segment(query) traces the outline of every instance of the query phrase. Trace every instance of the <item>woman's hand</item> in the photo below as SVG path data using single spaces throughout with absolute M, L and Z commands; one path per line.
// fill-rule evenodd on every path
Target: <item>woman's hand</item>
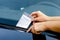
M 33 17 L 32 21 L 34 22 L 36 23 L 32 23 L 34 24 L 26 31 L 29 32 L 30 31 L 35 34 L 39 34 L 44 31 L 48 29 L 45 25 L 45 22 L 43 22 L 49 20 L 49 17 L 42 13 L 43 12 L 37 11 L 36 12 L 32 12 L 31 15 Z M 34 21 L 39 21 L 37 22 Z
M 45 31 L 49 29 L 48 28 L 45 24 L 45 22 L 37 22 L 39 23 L 35 23 L 26 31 L 29 32 L 30 31 L 35 34 L 40 34 L 40 33 Z
M 37 12 L 32 12 L 31 15 L 33 17 L 32 21 L 45 21 L 49 20 L 49 17 L 41 12 L 42 11 L 35 11 Z
M 49 17 L 42 13 L 43 12 L 38 11 L 36 12 L 34 12 L 30 15 L 33 17 L 32 22 L 33 20 L 33 25 L 26 31 L 29 32 L 30 31 L 35 34 L 40 34 L 40 33 L 45 31 L 48 30 L 49 30 L 60 33 L 59 29 L 60 31 L 60 17 Z M 34 21 L 39 21 L 37 22 Z

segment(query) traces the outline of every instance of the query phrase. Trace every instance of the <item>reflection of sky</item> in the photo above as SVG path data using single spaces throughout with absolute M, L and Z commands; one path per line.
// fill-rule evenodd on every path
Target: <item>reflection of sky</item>
M 10 7 L 8 8 L 15 9 L 19 9 L 21 7 L 25 7 L 36 3 L 40 1 L 39 0 L 35 1 L 36 0 L 0 0 L 0 5 L 3 6 Z
M 60 2 L 59 0 L 51 0 L 53 1 L 49 0 L 36 0 L 38 1 L 34 0 L 0 0 L 0 19 L 1 17 L 0 22 L 4 23 L 11 24 L 15 25 L 17 21 L 21 16 L 22 12 L 20 10 L 21 7 L 26 7 L 24 10 L 25 11 L 29 13 L 31 13 L 33 11 L 41 10 L 42 12 L 46 14 L 51 16 L 56 15 L 60 15 L 60 10 L 59 6 Z M 32 38 L 31 34 L 18 32 L 19 31 L 14 31 L 10 30 L 0 29 L 0 40 L 31 40 Z M 32 5 L 36 3 L 39 2 L 38 4 L 34 5 Z M 55 4 L 56 2 L 56 6 Z M 53 4 L 53 2 L 54 2 L 54 3 Z M 51 5 L 51 3 L 52 3 L 52 4 Z M 58 5 L 57 6 L 57 4 L 58 4 Z M 52 5 L 53 5 L 53 6 L 52 7 Z M 27 6 L 28 6 L 29 7 L 27 7 Z M 5 19 L 7 20 L 4 20 Z M 13 20 L 13 21 L 12 22 L 12 20 Z

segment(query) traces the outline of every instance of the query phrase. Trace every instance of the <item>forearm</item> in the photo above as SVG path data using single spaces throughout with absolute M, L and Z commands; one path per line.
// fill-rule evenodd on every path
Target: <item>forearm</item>
M 51 18 L 50 16 L 48 20 L 53 21 L 60 21 L 60 16 L 52 16 Z
M 48 28 L 48 30 L 54 31 L 60 33 L 60 21 L 49 21 L 45 22 L 45 24 Z

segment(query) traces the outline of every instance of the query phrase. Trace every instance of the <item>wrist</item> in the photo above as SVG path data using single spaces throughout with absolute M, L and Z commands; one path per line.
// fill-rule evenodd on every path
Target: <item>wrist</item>
M 48 21 L 47 20 L 44 24 L 46 30 L 50 30 L 50 26 Z
M 47 21 L 53 21 L 53 18 L 49 16 L 47 17 Z

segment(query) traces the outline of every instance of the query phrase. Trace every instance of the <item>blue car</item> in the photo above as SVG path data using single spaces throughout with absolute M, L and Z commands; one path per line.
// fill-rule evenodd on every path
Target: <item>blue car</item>
M 10 26 L 11 29 L 13 27 L 10 25 L 16 26 L 17 23 L 24 11 L 25 12 L 26 12 L 30 14 L 31 12 L 35 11 L 39 11 L 39 10 L 46 14 L 50 16 L 55 16 L 59 15 L 60 17 L 60 0 L 0 0 L 0 25 L 1 29 L 0 27 L 0 40 L 59 40 L 60 38 L 60 33 L 53 32 L 51 31 L 47 31 L 42 33 L 38 35 L 30 33 L 24 32 L 19 32 L 18 30 L 14 30 L 7 28 L 4 27 Z M 3 28 L 2 27 L 4 25 L 5 25 Z M 14 28 L 15 28 L 15 27 L 14 26 Z M 1 26 L 1 25 L 2 25 L 2 26 Z

